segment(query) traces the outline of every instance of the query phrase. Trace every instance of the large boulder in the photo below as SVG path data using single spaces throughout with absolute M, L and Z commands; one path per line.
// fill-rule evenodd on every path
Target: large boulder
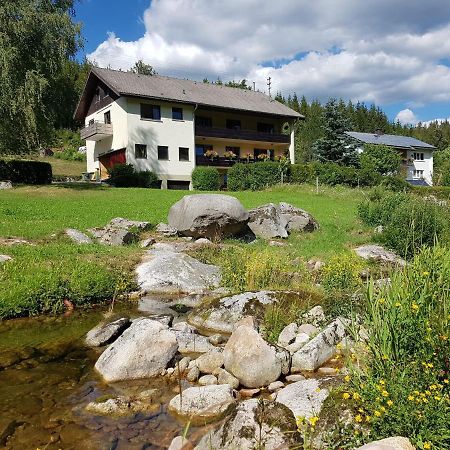
M 224 348 L 223 355 L 225 369 L 237 378 L 243 386 L 251 388 L 258 388 L 262 386 L 266 386 L 279 378 L 286 365 L 286 361 L 281 358 L 281 356 L 275 347 L 268 344 L 251 325 L 239 325 L 232 334 Z
M 314 371 L 336 354 L 337 350 L 337 344 L 346 336 L 346 328 L 347 322 L 341 318 L 337 318 L 321 332 L 306 344 L 292 356 L 292 363 L 291 372 L 309 371 Z
M 368 260 L 396 266 L 400 266 L 402 267 L 406 265 L 406 261 L 393 252 L 386 249 L 379 245 L 369 244 L 367 245 L 363 245 L 356 248 L 354 250 L 357 255 L 362 258 Z
M 79 244 L 90 244 L 93 242 L 91 238 L 84 233 L 78 230 L 69 228 L 65 230 L 65 233 L 74 243 Z
M 232 449 L 249 450 L 259 448 L 267 450 L 294 448 L 301 448 L 302 440 L 297 430 L 296 421 L 291 411 L 281 403 L 251 399 L 240 403 L 236 406 L 235 411 L 227 417 L 220 427 L 207 433 L 199 442 L 195 448 L 197 450 L 225 450 Z
M 360 447 L 355 450 L 415 450 L 415 447 L 411 444 L 410 440 L 404 437 L 397 436 L 391 437 L 369 443 Z
M 126 318 L 121 318 L 109 323 L 102 323 L 97 326 L 91 330 L 87 333 L 85 341 L 88 346 L 96 347 L 111 343 L 113 341 L 127 328 L 129 327 L 131 323 L 130 319 Z
M 286 406 L 292 411 L 294 416 L 308 418 L 319 415 L 324 401 L 328 396 L 330 392 L 326 389 L 322 389 L 318 380 L 314 379 L 305 379 L 288 385 L 280 390 L 275 394 L 276 401 Z
M 279 204 L 279 210 L 282 218 L 286 224 L 285 228 L 288 233 L 293 231 L 304 232 L 311 232 L 316 230 L 320 227 L 318 223 L 313 216 L 306 211 L 300 208 L 295 207 L 289 203 L 281 202 Z
M 167 365 L 176 353 L 178 346 L 175 334 L 160 322 L 145 318 L 133 322 L 129 328 L 101 354 L 95 365 L 96 370 L 101 374 L 106 381 L 110 382 L 124 380 L 147 378 L 159 375 L 166 369 Z
M 231 296 L 224 297 L 205 304 L 201 305 L 193 310 L 188 317 L 188 322 L 198 328 L 214 333 L 221 333 L 230 334 L 232 333 L 236 323 L 244 317 L 250 315 L 259 317 L 264 314 L 264 309 L 269 305 L 277 301 L 277 293 L 269 291 L 262 291 L 258 292 L 247 292 Z
M 205 237 L 211 240 L 217 240 L 226 237 L 237 235 L 244 230 L 249 217 L 248 213 L 239 201 L 235 197 L 219 194 L 199 194 L 184 196 L 181 200 L 174 204 L 169 210 L 168 221 L 170 227 L 177 229 L 179 234 L 196 238 Z
M 119 217 L 112 219 L 104 228 L 93 228 L 89 230 L 99 242 L 106 245 L 117 246 L 129 244 L 136 241 L 138 238 L 138 233 L 147 229 L 152 225 L 148 222 L 135 221 Z
M 249 210 L 249 217 L 248 226 L 253 233 L 257 236 L 265 239 L 278 238 L 284 238 L 288 237 L 288 233 L 286 229 L 287 223 L 280 211 L 279 206 L 271 203 Z
M 216 266 L 202 263 L 186 254 L 170 250 L 160 249 L 162 250 L 150 250 L 146 259 L 136 267 L 137 281 L 140 289 L 149 293 L 194 293 L 199 294 L 207 292 L 219 286 L 221 278 L 220 269 Z
M 183 390 L 182 394 L 176 395 L 169 403 L 168 407 L 170 411 L 177 415 L 190 420 L 194 423 L 203 423 L 212 421 L 221 418 L 226 412 L 229 407 L 236 401 L 233 389 L 227 384 L 221 385 L 212 385 L 191 387 Z

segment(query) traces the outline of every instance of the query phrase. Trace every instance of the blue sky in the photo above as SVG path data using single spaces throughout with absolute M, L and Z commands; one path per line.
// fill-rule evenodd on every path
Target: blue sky
M 153 65 L 160 74 L 197 79 L 219 77 L 224 80 L 246 78 L 261 90 L 266 90 L 266 77 L 271 76 L 274 90 L 325 100 L 331 96 L 376 103 L 384 109 L 390 118 L 412 123 L 450 117 L 450 3 L 446 0 L 429 0 L 425 2 L 405 0 L 341 0 L 280 0 L 276 2 L 265 0 L 190 0 L 81 0 L 76 6 L 76 18 L 84 24 L 85 48 L 80 57 L 86 55 L 102 66 L 127 70 L 138 58 Z

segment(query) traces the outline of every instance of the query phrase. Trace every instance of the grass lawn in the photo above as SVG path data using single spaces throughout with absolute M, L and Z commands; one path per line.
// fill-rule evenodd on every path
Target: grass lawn
M 86 171 L 86 161 L 71 161 L 60 159 L 53 157 L 41 157 L 39 158 L 35 158 L 39 161 L 51 163 L 52 168 L 52 172 L 54 177 L 65 177 L 80 178 L 82 173 Z

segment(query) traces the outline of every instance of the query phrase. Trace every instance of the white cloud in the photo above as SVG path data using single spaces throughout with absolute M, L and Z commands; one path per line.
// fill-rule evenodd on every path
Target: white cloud
M 415 114 L 412 110 L 408 108 L 400 111 L 399 112 L 395 118 L 395 121 L 399 121 L 402 124 L 412 125 L 416 125 L 419 121 Z
M 416 105 L 432 102 L 450 101 L 450 68 L 440 62 L 450 54 L 450 2 L 443 0 L 420 2 L 381 0 L 347 0 L 343 2 L 332 0 L 282 0 L 275 2 L 256 0 L 153 0 L 144 14 L 145 34 L 137 41 L 125 42 L 112 33 L 89 57 L 103 66 L 127 69 L 139 58 L 153 65 L 159 73 L 181 77 L 236 79 L 244 78 L 256 82 L 258 89 L 265 90 L 267 75 L 272 77 L 273 91 L 292 92 L 322 99 L 333 96 L 365 101 L 374 101 L 382 104 L 400 102 Z

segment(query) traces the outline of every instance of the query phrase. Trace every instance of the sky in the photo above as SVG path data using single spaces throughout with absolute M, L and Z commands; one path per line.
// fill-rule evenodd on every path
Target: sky
M 255 81 L 257 89 L 267 93 L 267 78 L 271 77 L 272 93 L 305 95 L 309 100 L 316 98 L 325 101 L 331 97 L 377 104 L 387 113 L 390 119 L 412 124 L 450 117 L 450 1 L 445 0 L 149 0 L 79 0 L 75 7 L 77 21 L 82 21 L 85 46 L 79 57 L 86 56 L 101 66 L 127 70 L 139 59 L 153 66 L 159 74 L 201 80 L 206 77 L 211 80 L 233 80 L 247 79 L 250 85 Z

